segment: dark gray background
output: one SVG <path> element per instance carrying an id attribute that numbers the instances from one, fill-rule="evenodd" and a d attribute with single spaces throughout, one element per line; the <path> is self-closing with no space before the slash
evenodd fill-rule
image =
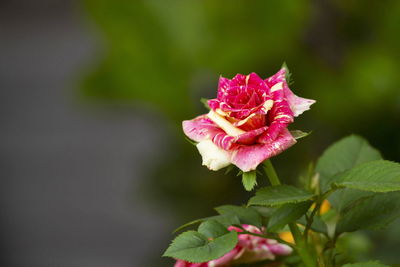
<path id="1" fill-rule="evenodd" d="M 173 227 L 167 211 L 156 210 L 137 195 L 143 175 L 159 151 L 166 149 L 161 133 L 164 129 L 152 115 L 98 105 L 92 105 L 79 100 L 78 84 L 83 70 L 98 61 L 97 57 L 101 54 L 101 42 L 82 13 L 78 3 L 64 0 L 7 1 L 1 0 L 0 5 L 0 124 L 1 215 L 0 228 L 2 249 L 1 266 L 24 266 L 35 267 L 50 266 L 105 267 L 150 266 L 149 259 L 160 257 L 163 244 L 159 243 Z"/>

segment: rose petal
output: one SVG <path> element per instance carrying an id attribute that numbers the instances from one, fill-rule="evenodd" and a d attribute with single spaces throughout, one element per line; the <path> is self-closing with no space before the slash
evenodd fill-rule
<path id="1" fill-rule="evenodd" d="M 199 142 L 206 139 L 212 139 L 213 137 L 219 133 L 223 133 L 225 132 L 221 129 L 211 120 L 205 115 L 201 115 L 191 120 L 187 120 L 182 122 L 183 130 L 186 135 L 187 136 L 191 139 L 197 142 Z"/>
<path id="2" fill-rule="evenodd" d="M 276 255 L 288 255 L 292 253 L 293 249 L 289 246 L 284 244 L 276 243 L 277 244 L 272 244 L 268 245 L 270 251 Z"/>
<path id="3" fill-rule="evenodd" d="M 317 101 L 315 100 L 298 97 L 288 88 L 290 87 L 285 86 L 284 89 L 285 95 L 287 99 L 291 109 L 293 112 L 295 117 L 299 116 L 300 115 L 305 111 L 309 110 L 311 105 L 315 103 Z"/>
<path id="4" fill-rule="evenodd" d="M 206 267 L 209 265 L 205 262 L 206 263 L 193 263 L 187 262 L 183 260 L 177 260 L 177 261 L 174 266 L 175 267 Z"/>
<path id="5" fill-rule="evenodd" d="M 222 149 L 227 150 L 231 149 L 234 144 L 234 142 L 236 138 L 228 135 L 224 132 L 223 132 L 216 134 L 212 140 L 215 145 Z"/>
<path id="6" fill-rule="evenodd" d="M 286 82 L 286 70 L 285 68 L 281 68 L 277 73 L 268 78 L 264 80 L 268 87 L 272 89 L 273 86 L 281 82 Z"/>
<path id="7" fill-rule="evenodd" d="M 269 128 L 259 139 L 259 143 L 268 143 L 273 140 L 275 140 L 278 134 L 291 123 L 293 122 L 293 113 L 289 106 L 288 102 L 286 100 L 282 89 L 277 89 L 271 93 L 273 98 L 274 104 L 271 111 L 268 115 L 271 122 Z"/>
<path id="8" fill-rule="evenodd" d="M 233 141 L 234 142 L 240 144 L 254 144 L 256 139 L 262 134 L 268 130 L 268 126 L 265 126 L 260 128 L 246 132 L 236 137 Z"/>
<path id="9" fill-rule="evenodd" d="M 215 111 L 219 109 L 229 114 L 230 116 L 242 120 L 258 110 L 262 108 L 263 103 L 269 99 L 268 93 L 269 89 L 265 82 L 255 73 L 251 73 L 248 75 L 237 74 L 232 80 L 230 80 L 220 76 L 217 99 L 212 99 L 207 102 L 210 108 Z"/>
<path id="10" fill-rule="evenodd" d="M 273 91 L 273 87 L 282 82 L 282 89 L 286 99 L 295 117 L 299 116 L 301 114 L 305 111 L 310 109 L 310 106 L 316 102 L 315 100 L 303 98 L 296 96 L 290 89 L 287 83 L 286 78 L 286 68 L 281 68 L 276 74 L 272 76 L 265 80 L 266 84 L 271 88 L 271 91 Z M 275 87 L 276 91 L 277 87 Z"/>
<path id="11" fill-rule="evenodd" d="M 218 91 L 217 95 L 218 99 L 222 99 L 227 92 L 226 91 L 229 87 L 230 80 L 221 76 L 220 75 L 218 86 Z"/>
<path id="12" fill-rule="evenodd" d="M 238 136 L 244 133 L 245 133 L 245 131 L 241 129 L 236 127 L 229 121 L 223 116 L 222 117 L 219 113 L 212 110 L 211 109 L 207 115 L 207 117 L 211 120 L 219 127 L 227 133 L 228 135 L 233 136 Z"/>
<path id="13" fill-rule="evenodd" d="M 238 127 L 243 130 L 248 131 L 259 128 L 265 126 L 265 122 L 266 118 L 265 114 L 255 113 L 252 114 L 243 120 L 239 120 L 232 123 L 235 127 Z"/>
<path id="14" fill-rule="evenodd" d="M 258 144 L 250 146 L 240 146 L 233 151 L 231 162 L 245 172 L 255 170 L 258 165 L 265 160 L 274 156 L 296 143 L 296 140 L 292 137 L 290 133 L 287 129 L 283 129 L 281 132 L 273 142 L 264 144 Z"/>
<path id="15" fill-rule="evenodd" d="M 263 89 L 267 91 L 269 89 L 268 88 L 263 80 L 257 74 L 253 72 L 248 75 L 237 74 L 231 81 L 229 85 L 232 87 L 239 86 L 246 86 L 256 88 Z"/>
<path id="16" fill-rule="evenodd" d="M 182 260 L 177 260 L 174 266 L 175 267 L 186 267 L 186 262 Z"/>
<path id="17" fill-rule="evenodd" d="M 206 166 L 211 170 L 217 171 L 218 170 L 227 166 L 231 164 L 230 159 L 230 153 L 229 153 L 225 150 L 220 148 L 210 140 L 206 139 L 198 143 L 196 146 L 198 150 L 202 157 L 202 165 Z"/>
<path id="18" fill-rule="evenodd" d="M 215 260 L 208 262 L 208 266 L 211 267 L 217 267 L 228 266 L 229 263 L 231 263 L 233 259 L 239 255 L 240 255 L 240 249 L 237 247 L 235 247 L 235 248 L 223 256 Z"/>

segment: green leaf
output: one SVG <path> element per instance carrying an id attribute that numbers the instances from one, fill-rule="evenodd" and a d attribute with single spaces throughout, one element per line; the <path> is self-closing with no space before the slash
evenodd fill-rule
<path id="1" fill-rule="evenodd" d="M 239 225 L 241 224 L 239 219 L 236 215 L 232 213 L 233 214 L 228 214 L 212 216 L 194 220 L 187 223 L 179 227 L 172 232 L 175 233 L 193 225 L 201 223 L 209 220 L 213 220 L 216 221 L 226 227 L 228 227 L 232 225 Z"/>
<path id="2" fill-rule="evenodd" d="M 304 132 L 300 130 L 294 130 L 290 131 L 290 132 L 293 137 L 293 138 L 297 140 L 305 137 L 311 134 L 313 132 Z"/>
<path id="3" fill-rule="evenodd" d="M 230 233 L 229 232 L 225 226 L 220 223 L 214 220 L 208 220 L 202 223 L 201 223 L 198 229 L 198 232 L 209 238 L 216 238 L 228 233 Z"/>
<path id="4" fill-rule="evenodd" d="M 334 192 L 329 196 L 328 200 L 331 205 L 336 211 L 340 213 L 345 210 L 352 206 L 356 205 L 357 203 L 358 202 L 366 198 L 373 196 L 376 193 L 347 188 L 343 188 L 345 189 L 338 190 Z"/>
<path id="5" fill-rule="evenodd" d="M 286 185 L 279 185 L 275 186 L 265 187 L 257 191 L 255 196 L 250 199 L 248 205 L 262 205 L 271 206 L 284 204 L 301 202 L 309 200 L 314 196 L 307 191 L 292 186 Z"/>
<path id="6" fill-rule="evenodd" d="M 202 219 L 197 219 L 184 224 L 175 229 L 173 232 L 174 233 L 178 232 L 186 228 L 195 224 L 201 223 L 202 222 L 208 219 L 209 218 L 200 218 Z"/>
<path id="7" fill-rule="evenodd" d="M 242 182 L 244 187 L 247 191 L 251 191 L 257 183 L 256 178 L 256 171 L 252 171 L 248 172 L 243 172 L 242 177 Z"/>
<path id="8" fill-rule="evenodd" d="M 217 222 L 226 227 L 228 227 L 234 225 L 240 225 L 241 223 L 238 217 L 234 214 L 223 214 L 225 215 L 220 215 L 212 216 L 195 220 L 194 220 L 183 225 L 173 231 L 175 233 L 193 225 L 205 222 L 212 220 Z"/>
<path id="9" fill-rule="evenodd" d="M 254 209 L 250 207 L 245 207 L 230 205 L 223 205 L 225 206 L 220 206 L 215 208 L 215 209 L 219 214 L 227 216 L 236 216 L 239 220 L 241 225 L 242 224 L 248 224 L 260 227 L 262 226 L 262 219 L 259 213 Z"/>
<path id="10" fill-rule="evenodd" d="M 168 248 L 163 255 L 164 256 L 180 259 L 191 262 L 197 263 L 204 262 L 219 258 L 234 248 L 238 241 L 237 234 L 235 231 L 230 232 L 214 239 L 210 240 L 204 235 L 198 232 L 194 231 L 188 231 L 181 234 L 174 239 L 171 244 Z"/>
<path id="11" fill-rule="evenodd" d="M 381 159 L 381 156 L 378 150 L 369 145 L 367 141 L 361 137 L 355 135 L 351 135 L 338 141 L 326 149 L 318 161 L 316 166 L 316 170 L 320 175 L 320 184 L 322 192 L 324 192 L 328 190 L 334 176 L 350 169 L 362 163 Z"/>
<path id="12" fill-rule="evenodd" d="M 238 217 L 234 214 L 226 214 L 222 215 L 219 215 L 211 217 L 209 218 L 218 222 L 226 227 L 228 227 L 234 225 L 240 225 L 241 223 Z"/>
<path id="13" fill-rule="evenodd" d="M 389 266 L 382 264 L 376 261 L 370 261 L 368 262 L 357 263 L 347 264 L 343 265 L 343 267 L 389 267 Z"/>
<path id="14" fill-rule="evenodd" d="M 268 227 L 267 228 L 269 232 L 275 232 L 279 230 L 284 227 L 288 223 L 296 221 L 298 219 L 306 213 L 310 207 L 312 203 L 311 201 L 305 201 L 307 202 L 294 203 L 286 204 L 277 209 L 271 216 L 271 217 L 268 223 Z"/>
<path id="15" fill-rule="evenodd" d="M 362 190 L 376 192 L 385 192 L 396 191 L 400 190 L 400 164 L 398 163 L 382 160 L 367 162 L 356 167 L 343 174 L 334 184 L 338 187 L 343 187 Z"/>
<path id="16" fill-rule="evenodd" d="M 284 63 L 283 63 L 281 68 L 285 68 L 286 70 L 286 74 L 285 78 L 288 85 L 290 85 L 294 83 L 293 79 L 292 78 L 292 74 L 289 69 L 285 61 Z"/>
<path id="17" fill-rule="evenodd" d="M 387 193 L 382 193 L 376 194 L 370 197 L 362 198 L 350 205 L 342 211 L 335 231 L 338 233 L 355 231 L 361 229 L 379 229 L 383 228 L 400 216 L 400 192 L 391 192 Z"/>
<path id="18" fill-rule="evenodd" d="M 328 148 L 323 154 L 317 163 L 316 170 L 320 175 L 320 181 L 321 189 L 323 192 L 329 189 L 331 184 L 341 179 L 349 170 L 362 164 L 368 162 L 381 159 L 381 155 L 375 148 L 371 147 L 367 141 L 359 136 L 351 135 L 340 140 Z M 329 198 L 330 203 L 335 210 L 340 213 L 349 207 L 359 203 L 360 200 L 372 195 L 370 193 L 352 189 L 344 189 L 339 191 L 334 192 Z"/>

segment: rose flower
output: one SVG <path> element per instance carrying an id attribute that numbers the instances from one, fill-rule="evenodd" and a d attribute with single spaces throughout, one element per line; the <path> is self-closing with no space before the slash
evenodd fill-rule
<path id="1" fill-rule="evenodd" d="M 287 129 L 288 125 L 293 122 L 295 117 L 307 110 L 316 101 L 295 96 L 286 83 L 286 68 L 282 68 L 278 73 L 264 80 L 254 73 L 247 75 L 237 74 L 232 80 L 220 76 L 217 98 L 207 101 L 211 112 L 197 117 L 192 120 L 183 121 L 183 129 L 185 134 L 197 143 L 197 147 L 203 159 L 203 164 L 212 170 L 218 170 L 231 164 L 235 165 L 243 171 L 247 172 L 255 169 L 261 162 L 278 154 L 297 142 Z"/>
<path id="2" fill-rule="evenodd" d="M 227 229 L 231 231 L 236 231 L 239 233 L 238 238 L 238 242 L 234 249 L 218 259 L 202 263 L 192 263 L 181 260 L 177 260 L 174 267 L 226 267 L 238 264 L 249 263 L 253 263 L 266 260 L 276 260 L 276 256 L 285 256 L 292 253 L 292 248 L 284 244 L 278 243 L 277 240 L 264 238 L 247 234 L 239 234 L 243 231 L 235 226 L 231 226 Z M 257 234 L 263 234 L 263 232 L 257 227 L 250 225 L 241 225 L 245 230 Z M 265 266 L 276 266 L 272 263 Z"/>

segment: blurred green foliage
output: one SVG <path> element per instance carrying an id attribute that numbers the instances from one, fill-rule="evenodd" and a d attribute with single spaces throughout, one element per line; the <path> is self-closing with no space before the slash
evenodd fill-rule
<path id="1" fill-rule="evenodd" d="M 85 9 L 104 36 L 105 52 L 102 62 L 83 80 L 83 94 L 90 99 L 119 102 L 148 103 L 169 119 L 174 133 L 167 142 L 173 147 L 173 155 L 164 151 L 165 157 L 146 178 L 147 187 L 179 214 L 184 222 L 190 219 L 212 214 L 210 207 L 232 202 L 238 204 L 247 197 L 240 184 L 240 177 L 227 176 L 220 172 L 211 172 L 200 166 L 201 160 L 194 147 L 184 141 L 178 125 L 183 120 L 206 112 L 199 101 L 201 97 L 214 98 L 219 75 L 231 77 L 237 73 L 255 72 L 264 77 L 274 74 L 285 60 L 289 64 L 295 82 L 292 88 L 298 95 L 318 100 L 312 108 L 298 119 L 291 129 L 313 130 L 313 134 L 274 160 L 281 176 L 288 180 L 297 181 L 298 172 L 307 168 L 306 162 L 316 158 L 325 147 L 339 137 L 352 133 L 361 134 L 384 153 L 385 158 L 400 161 L 400 140 L 399 136 L 400 114 L 400 0 L 318 0 L 282 0 L 276 1 L 250 0 L 137 0 L 131 1 L 85 0 Z"/>
<path id="2" fill-rule="evenodd" d="M 175 119 L 180 120 L 187 117 L 197 103 L 201 92 L 192 92 L 196 89 L 205 90 L 199 86 L 206 84 L 214 90 L 219 74 L 231 76 L 239 72 L 246 73 L 257 70 L 264 76 L 278 70 L 284 59 L 295 55 L 302 37 L 301 30 L 305 25 L 309 7 L 306 1 L 253 1 L 251 5 L 246 1 L 226 1 L 142 0 L 130 1 L 86 0 L 87 8 L 92 16 L 99 24 L 106 38 L 108 52 L 105 59 L 99 68 L 86 82 L 85 91 L 88 95 L 105 98 L 130 99 L 139 99 L 151 102 Z"/>

